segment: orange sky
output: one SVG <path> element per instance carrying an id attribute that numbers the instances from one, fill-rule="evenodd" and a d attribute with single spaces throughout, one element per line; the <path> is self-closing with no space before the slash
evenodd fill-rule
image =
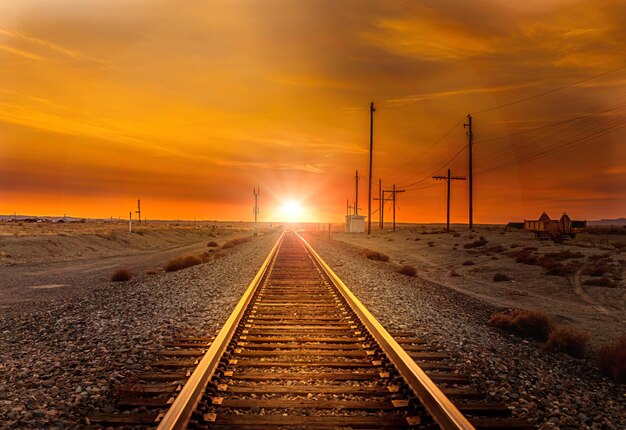
<path id="1" fill-rule="evenodd" d="M 536 217 L 543 209 L 556 216 L 565 210 L 575 219 L 626 217 L 626 68 L 538 98 L 482 113 L 487 109 L 585 79 L 626 65 L 626 3 L 620 0 L 544 0 L 508 1 L 230 0 L 195 1 L 121 0 L 0 0 L 0 214 L 14 213 L 95 217 L 126 216 L 141 196 L 144 215 L 151 219 L 180 218 L 251 220 L 254 187 L 261 187 L 261 220 L 281 219 L 280 201 L 300 199 L 307 210 L 304 220 L 341 221 L 347 198 L 353 199 L 354 169 L 368 175 L 369 101 L 376 101 L 374 179 L 382 177 L 385 187 L 419 182 L 399 197 L 398 221 L 444 222 L 446 184 L 425 178 L 450 166 L 454 175 L 467 175 L 467 151 L 446 162 L 467 143 L 462 121 L 467 112 L 475 112 L 475 219 L 479 224 Z M 453 183 L 452 222 L 467 220 L 467 182 Z M 361 181 L 361 207 L 366 211 L 366 181 Z"/>

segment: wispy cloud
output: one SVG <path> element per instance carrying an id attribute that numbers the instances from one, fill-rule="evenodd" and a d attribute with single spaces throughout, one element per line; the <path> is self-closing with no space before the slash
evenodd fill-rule
<path id="1" fill-rule="evenodd" d="M 0 37 L 5 38 L 5 43 L 0 44 L 0 49 L 13 54 L 26 58 L 39 61 L 44 59 L 61 58 L 72 60 L 80 60 L 102 64 L 106 63 L 98 58 L 75 49 L 71 49 L 54 42 L 33 36 L 25 32 L 8 30 L 0 28 Z M 19 47 L 13 46 L 18 45 Z"/>
<path id="2" fill-rule="evenodd" d="M 506 85 L 475 88 L 469 88 L 445 91 L 419 94 L 416 94 L 394 99 L 386 100 L 389 105 L 401 106 L 439 98 L 485 93 L 504 92 L 537 86 L 538 82 L 533 82 L 531 83 Z"/>
<path id="3" fill-rule="evenodd" d="M 30 52 L 2 44 L 0 44 L 0 49 L 6 52 L 26 58 L 32 60 L 38 60 L 36 61 L 42 60 L 42 57 Z"/>

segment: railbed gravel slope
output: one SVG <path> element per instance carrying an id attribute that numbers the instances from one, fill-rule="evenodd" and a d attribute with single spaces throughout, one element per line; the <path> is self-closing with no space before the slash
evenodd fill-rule
<path id="1" fill-rule="evenodd" d="M 458 369 L 480 381 L 479 390 L 489 395 L 492 400 L 507 402 L 515 416 L 529 420 L 541 429 L 626 429 L 626 387 L 617 385 L 598 374 L 592 361 L 588 359 L 574 359 L 566 355 L 544 352 L 539 344 L 508 335 L 486 326 L 486 322 L 496 309 L 477 300 L 439 284 L 416 277 L 410 278 L 397 273 L 398 267 L 391 263 L 377 262 L 366 259 L 362 249 L 339 241 L 307 233 L 306 238 L 321 256 L 385 327 L 391 330 L 412 330 L 451 355 Z"/>
<path id="2" fill-rule="evenodd" d="M 164 343 L 174 335 L 185 333 L 192 335 L 212 334 L 221 327 L 259 268 L 278 236 L 271 233 L 226 251 L 223 257 L 188 269 L 124 283 L 107 282 L 82 296 L 51 302 L 47 310 L 0 315 L 0 429 L 53 428 L 79 428 L 85 425 L 85 415 L 96 410 L 113 412 L 112 403 L 115 387 L 144 369 Z"/>

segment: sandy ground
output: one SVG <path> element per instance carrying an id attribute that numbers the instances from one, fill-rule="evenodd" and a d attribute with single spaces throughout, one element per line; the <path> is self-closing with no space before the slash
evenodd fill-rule
<path id="1" fill-rule="evenodd" d="M 128 232 L 128 224 L 93 223 L 79 224 L 26 223 L 20 224 L 0 223 L 0 310 L 7 312 L 30 310 L 49 301 L 71 297 L 108 282 L 112 273 L 119 268 L 127 268 L 140 280 L 161 269 L 171 259 L 182 255 L 199 254 L 208 250 L 207 243 L 212 240 L 220 245 L 232 238 L 250 235 L 251 231 L 223 226 L 217 228 L 201 224 L 149 223 L 135 224 L 132 233 Z"/>
<path id="2" fill-rule="evenodd" d="M 537 241 L 533 235 L 522 231 L 506 231 L 500 226 L 480 226 L 472 233 L 461 227 L 457 227 L 455 232 L 445 233 L 440 226 L 426 226 L 400 227 L 395 232 L 374 230 L 371 235 L 333 232 L 332 239 L 389 255 L 391 263 L 415 266 L 419 277 L 444 285 L 498 308 L 520 308 L 547 312 L 558 324 L 578 326 L 592 333 L 592 343 L 598 343 L 613 339 L 620 333 L 626 333 L 626 286 L 623 279 L 626 266 L 626 253 L 620 253 L 620 243 L 613 247 L 614 241 L 626 241 L 626 237 L 606 237 L 584 234 L 560 244 L 549 241 Z M 516 254 L 525 249 L 539 258 L 547 254 L 569 251 L 578 257 L 562 259 L 561 264 L 571 267 L 571 273 L 561 276 L 549 276 L 542 266 L 516 263 Z M 585 281 L 599 278 L 584 273 L 600 264 L 605 270 L 605 275 L 615 286 L 607 287 L 584 285 Z M 485 245 L 474 248 L 465 248 L 466 244 L 472 243 L 482 237 L 488 241 Z M 507 275 L 511 279 L 500 283 L 492 280 L 497 273 Z"/>

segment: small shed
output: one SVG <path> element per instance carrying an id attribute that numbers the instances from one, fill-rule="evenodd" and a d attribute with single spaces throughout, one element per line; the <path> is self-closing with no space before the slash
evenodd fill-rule
<path id="1" fill-rule="evenodd" d="M 357 215 L 345 215 L 345 233 L 363 233 L 365 230 L 365 216 Z"/>

